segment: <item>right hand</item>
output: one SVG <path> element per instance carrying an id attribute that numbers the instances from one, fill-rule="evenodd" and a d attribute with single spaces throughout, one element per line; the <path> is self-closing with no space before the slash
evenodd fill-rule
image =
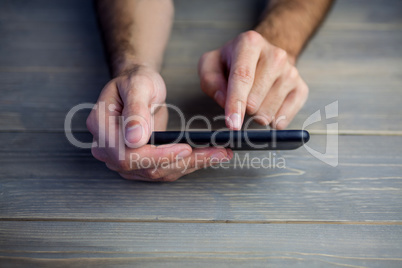
<path id="1" fill-rule="evenodd" d="M 240 130 L 242 126 L 245 113 L 251 115 L 256 122 L 265 125 L 271 124 L 275 129 L 284 129 L 292 120 L 305 103 L 308 95 L 308 87 L 301 77 L 298 71 L 294 65 L 296 58 L 287 54 L 285 50 L 273 45 L 259 33 L 255 31 L 246 31 L 219 49 L 205 53 L 201 58 L 199 64 L 199 73 L 201 80 L 201 87 L 203 91 L 225 109 L 227 127 L 231 129 Z"/>
<path id="2" fill-rule="evenodd" d="M 126 179 L 149 181 L 173 181 L 196 170 L 233 157 L 231 149 L 217 148 L 207 148 L 193 149 L 187 144 L 173 144 L 157 146 L 147 144 L 153 130 L 162 131 L 166 130 L 168 115 L 167 107 L 163 106 L 166 96 L 166 86 L 160 74 L 152 68 L 144 66 L 136 66 L 129 71 L 111 80 L 102 91 L 95 107 L 91 112 L 87 120 L 87 126 L 94 138 L 92 153 L 95 158 L 106 163 L 107 167 L 117 172 Z M 155 104 L 162 105 L 152 111 Z M 128 124 L 123 124 L 119 118 L 123 119 Z M 154 124 L 150 125 L 152 116 Z M 121 143 L 124 149 L 118 147 Z M 104 147 L 100 143 L 104 142 Z"/>

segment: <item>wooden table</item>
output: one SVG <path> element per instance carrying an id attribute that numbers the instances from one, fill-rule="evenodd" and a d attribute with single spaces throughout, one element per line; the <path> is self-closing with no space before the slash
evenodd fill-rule
<path id="1" fill-rule="evenodd" d="M 93 158 L 88 150 L 78 149 L 68 142 L 63 131 L 65 114 L 75 105 L 85 102 L 94 103 L 102 87 L 109 79 L 100 35 L 91 1 L 2 0 L 0 7 L 0 267 L 73 266 L 97 267 L 101 265 L 113 267 L 190 265 L 195 266 L 217 265 L 221 266 L 394 267 L 402 266 L 402 21 L 402 2 L 398 0 L 339 0 L 322 28 L 306 49 L 299 63 L 300 71 L 310 86 L 310 99 L 289 128 L 301 128 L 308 116 L 320 109 L 323 120 L 306 128 L 313 134 L 308 146 L 322 152 L 326 151 L 326 124 L 339 123 L 339 165 L 335 168 L 312 156 L 305 148 L 276 154 L 286 160 L 286 168 L 251 168 L 205 169 L 187 176 L 174 183 L 156 184 L 126 181 Z M 168 102 L 179 106 L 187 115 L 202 114 L 212 117 L 223 111 L 200 91 L 196 68 L 198 58 L 203 52 L 216 48 L 239 33 L 253 26 L 265 2 L 260 0 L 230 0 L 198 1 L 176 0 L 176 19 L 167 52 L 163 74 L 168 87 Z M 74 116 L 73 127 L 75 136 L 84 141 L 91 140 L 84 124 L 88 109 Z M 325 106 L 338 100 L 339 116 L 325 120 Z M 259 158 L 269 157 L 269 152 L 243 152 Z M 173 115 L 169 127 L 175 129 L 179 121 Z M 328 157 L 336 158 L 331 144 Z"/>

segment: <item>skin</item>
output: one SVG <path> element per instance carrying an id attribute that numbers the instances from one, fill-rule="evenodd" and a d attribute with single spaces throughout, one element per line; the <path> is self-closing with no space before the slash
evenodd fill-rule
<path id="1" fill-rule="evenodd" d="M 166 130 L 168 115 L 166 107 L 160 106 L 166 102 L 166 87 L 160 72 L 165 47 L 169 36 L 174 14 L 174 8 L 171 0 L 97 0 L 97 6 L 100 23 L 104 33 L 113 79 L 105 86 L 100 95 L 96 107 L 106 107 L 103 112 L 99 108 L 93 109 L 87 120 L 87 127 L 94 137 L 93 156 L 98 159 L 127 179 L 151 181 L 173 181 L 196 170 L 233 157 L 233 153 L 230 149 L 220 148 L 209 148 L 195 149 L 186 144 L 176 144 L 156 146 L 146 144 L 153 130 Z M 259 123 L 279 129 L 285 128 L 304 104 L 308 95 L 308 88 L 295 67 L 295 62 L 303 47 L 322 21 L 333 0 L 273 0 L 269 5 L 260 23 L 255 29 L 243 33 L 220 48 L 206 53 L 201 57 L 198 68 L 202 90 L 225 109 L 226 123 L 229 128 L 235 130 L 241 129 L 245 114 L 253 115 L 255 120 Z M 133 164 L 130 158 L 133 154 L 156 164 L 162 158 L 164 166 L 153 164 L 145 168 Z M 119 155 L 118 142 L 124 139 L 124 160 Z M 155 110 L 155 104 L 159 105 Z"/>

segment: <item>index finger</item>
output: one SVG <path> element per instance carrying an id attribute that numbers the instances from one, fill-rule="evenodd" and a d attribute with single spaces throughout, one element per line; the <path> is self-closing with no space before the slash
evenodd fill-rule
<path id="1" fill-rule="evenodd" d="M 246 109 L 247 99 L 253 85 L 257 65 L 261 51 L 260 47 L 256 45 L 255 38 L 249 34 L 245 37 L 244 37 L 236 44 L 231 53 L 231 62 L 228 85 L 227 96 L 225 106 L 225 114 L 227 119 L 226 124 L 231 129 L 237 130 L 241 129 L 242 124 Z"/>

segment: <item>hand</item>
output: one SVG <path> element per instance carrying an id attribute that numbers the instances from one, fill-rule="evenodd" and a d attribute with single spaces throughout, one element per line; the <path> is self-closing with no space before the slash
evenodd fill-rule
<path id="1" fill-rule="evenodd" d="M 199 64 L 199 74 L 201 81 L 201 87 L 203 91 L 225 109 L 226 123 L 230 129 L 239 130 L 243 124 L 244 116 L 246 112 L 250 115 L 259 123 L 265 125 L 271 124 L 273 128 L 283 129 L 287 126 L 304 104 L 308 95 L 308 87 L 302 79 L 294 65 L 295 59 L 287 55 L 285 51 L 271 44 L 257 32 L 249 31 L 239 35 L 236 39 L 229 42 L 220 49 L 205 53 L 201 58 Z"/>
<path id="2" fill-rule="evenodd" d="M 232 157 L 233 155 L 230 149 L 216 148 L 192 149 L 188 144 L 177 144 L 157 146 L 147 144 L 153 130 L 166 130 L 168 115 L 166 106 L 161 106 L 156 109 L 152 108 L 157 104 L 163 105 L 166 97 L 166 90 L 164 82 L 159 73 L 148 67 L 142 66 L 137 66 L 130 71 L 117 77 L 109 82 L 103 89 L 97 102 L 96 109 L 94 107 L 87 120 L 87 126 L 94 138 L 92 153 L 95 158 L 106 163 L 107 167 L 119 173 L 123 178 L 136 180 L 153 181 L 173 181 L 182 176 L 204 167 Z M 151 117 L 154 117 L 154 126 L 151 125 Z"/>

